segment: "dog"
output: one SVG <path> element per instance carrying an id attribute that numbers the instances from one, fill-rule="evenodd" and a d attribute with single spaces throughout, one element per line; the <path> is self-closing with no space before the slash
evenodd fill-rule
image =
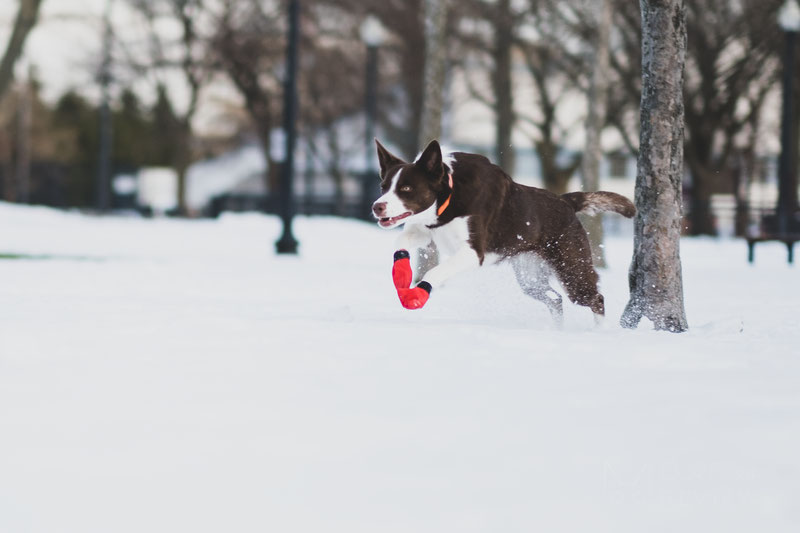
<path id="1" fill-rule="evenodd" d="M 576 214 L 610 211 L 629 218 L 635 214 L 634 204 L 623 196 L 610 192 L 571 192 L 560 196 L 545 190 L 515 183 L 510 176 L 484 156 L 463 152 L 443 154 L 438 141 L 431 141 L 413 163 L 406 162 L 391 153 L 376 139 L 381 181 L 381 195 L 371 206 L 379 227 L 389 229 L 404 225 L 397 242 L 392 275 L 402 305 L 408 309 L 418 309 L 424 306 L 433 290 L 458 273 L 484 265 L 507 261 L 511 263 L 517 281 L 525 294 L 544 303 L 558 325 L 563 321 L 562 297 L 550 284 L 551 274 L 559 280 L 570 301 L 590 308 L 598 321 L 605 314 L 604 299 L 597 289 L 598 275 L 594 268 L 588 237 Z M 425 247 L 433 242 L 445 259 L 425 273 L 423 279 L 413 288 L 409 250 Z"/>

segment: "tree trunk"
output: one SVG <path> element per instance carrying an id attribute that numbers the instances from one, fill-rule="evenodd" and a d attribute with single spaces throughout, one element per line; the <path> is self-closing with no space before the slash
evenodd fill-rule
<path id="1" fill-rule="evenodd" d="M 0 164 L 3 166 L 0 172 L 2 183 L 0 183 L 1 199 L 8 202 L 14 202 L 16 199 L 16 188 L 13 181 L 15 175 L 13 162 L 13 143 L 11 135 L 0 135 Z"/>
<path id="2" fill-rule="evenodd" d="M 753 163 L 755 158 L 752 148 L 756 145 L 750 144 L 751 148 L 746 149 L 737 154 L 736 158 L 736 162 L 732 172 L 735 202 L 734 235 L 737 237 L 747 237 L 749 218 L 749 209 L 748 196 L 749 180 L 752 173 Z"/>
<path id="3" fill-rule="evenodd" d="M 686 51 L 686 17 L 685 0 L 640 0 L 643 33 L 642 40 L 642 89 L 640 148 L 635 197 L 637 212 L 635 219 L 634 250 L 629 276 L 631 295 L 620 322 L 624 327 L 635 328 L 643 316 L 651 320 L 657 330 L 681 332 L 688 328 L 684 307 L 679 245 L 681 230 L 681 190 L 683 171 L 684 116 L 683 97 L 684 67 Z"/>
<path id="4" fill-rule="evenodd" d="M 405 0 L 402 4 L 404 9 L 414 13 L 415 24 L 411 26 L 405 26 L 403 35 L 409 44 L 406 51 L 402 56 L 401 64 L 403 83 L 408 100 L 408 118 L 403 125 L 398 143 L 407 158 L 413 158 L 424 146 L 417 144 L 420 136 L 421 125 L 420 121 L 422 108 L 424 104 L 423 85 L 425 74 L 425 55 L 418 44 L 425 41 L 425 31 L 418 23 L 418 18 L 423 9 L 420 0 L 413 1 Z M 384 113 L 382 120 L 388 119 Z"/>
<path id="5" fill-rule="evenodd" d="M 438 139 L 441 135 L 441 130 L 446 56 L 445 31 L 447 8 L 447 0 L 424 0 L 425 48 L 425 57 L 423 95 L 420 123 L 420 133 L 418 144 L 420 148 L 426 146 L 431 140 Z"/>
<path id="6" fill-rule="evenodd" d="M 497 19 L 495 25 L 495 40 L 493 54 L 494 71 L 493 76 L 493 82 L 496 106 L 496 163 L 510 175 L 514 176 L 514 166 L 515 160 L 512 142 L 512 134 L 515 118 L 513 107 L 512 72 L 513 19 L 511 11 L 510 0 L 499 0 L 497 7 Z"/>
<path id="7" fill-rule="evenodd" d="M 13 71 L 16 61 L 22 53 L 25 41 L 30 31 L 35 25 L 41 1 L 42 0 L 20 0 L 19 10 L 15 20 L 13 29 L 4 54 L 0 63 L 0 99 L 4 95 L 13 77 Z"/>
<path id="8" fill-rule="evenodd" d="M 719 170 L 711 170 L 712 164 L 693 163 L 689 160 L 689 167 L 691 174 L 691 188 L 690 201 L 691 205 L 689 215 L 689 231 L 692 236 L 705 235 L 716 236 L 716 229 L 713 214 L 711 208 L 711 194 L 710 190 L 715 176 Z"/>
<path id="9" fill-rule="evenodd" d="M 418 144 L 420 148 L 425 146 L 432 140 L 440 138 L 441 132 L 446 56 L 446 48 L 445 31 L 447 16 L 448 0 L 424 0 L 423 7 L 425 30 L 425 59 L 423 97 L 420 121 L 420 136 Z M 426 247 L 419 250 L 417 258 L 417 275 L 420 280 L 432 268 L 438 264 L 439 256 L 436 246 L 432 242 Z"/>
<path id="10" fill-rule="evenodd" d="M 612 21 L 612 0 L 601 0 L 599 23 L 588 100 L 588 112 L 586 128 L 586 144 L 582 160 L 582 171 L 584 191 L 595 191 L 599 190 L 599 170 L 602 157 L 601 134 L 605 124 L 608 76 L 609 68 L 609 38 Z M 603 248 L 603 228 L 602 213 L 592 216 L 582 216 L 582 222 L 588 234 L 595 267 L 605 268 L 606 264 Z"/>
<path id="11" fill-rule="evenodd" d="M 189 212 L 186 200 L 187 194 L 187 178 L 188 170 L 191 165 L 192 154 L 191 143 L 192 136 L 191 125 L 191 117 L 185 117 L 185 119 L 180 121 L 179 127 L 176 133 L 179 137 L 177 154 L 173 163 L 177 176 L 177 211 L 180 216 L 188 216 Z"/>
<path id="12" fill-rule="evenodd" d="M 552 139 L 551 130 L 547 129 L 542 131 L 543 140 L 535 142 L 536 151 L 539 158 L 541 168 L 541 172 L 544 188 L 556 194 L 560 195 L 568 192 L 569 182 L 575 172 L 579 167 L 582 159 L 580 155 L 576 155 L 567 166 L 560 166 L 557 161 L 558 149 Z"/>
<path id="13" fill-rule="evenodd" d="M 30 185 L 32 156 L 31 151 L 32 105 L 32 89 L 30 80 L 23 84 L 19 84 L 19 99 L 17 105 L 17 142 L 16 165 L 16 183 L 17 201 L 21 203 L 30 203 Z"/>

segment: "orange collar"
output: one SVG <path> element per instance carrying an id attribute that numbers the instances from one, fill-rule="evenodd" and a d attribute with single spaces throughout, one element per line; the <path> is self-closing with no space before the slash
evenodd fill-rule
<path id="1" fill-rule="evenodd" d="M 448 207 L 452 197 L 453 185 L 452 171 L 448 175 L 449 180 L 450 194 L 448 197 L 437 210 L 437 216 L 441 216 L 441 215 Z"/>

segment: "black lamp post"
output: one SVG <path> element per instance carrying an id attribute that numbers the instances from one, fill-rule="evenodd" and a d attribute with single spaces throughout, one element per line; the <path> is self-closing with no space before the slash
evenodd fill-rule
<path id="1" fill-rule="evenodd" d="M 366 219 L 371 219 L 371 204 L 374 199 L 373 194 L 377 189 L 378 182 L 375 162 L 375 148 L 373 142 L 375 135 L 375 126 L 377 113 L 378 49 L 384 40 L 385 32 L 383 26 L 375 16 L 371 15 L 365 19 L 360 28 L 361 38 L 366 44 L 365 117 L 365 168 L 362 185 L 363 215 Z"/>
<path id="2" fill-rule="evenodd" d="M 800 7 L 796 0 L 787 0 L 780 11 L 778 20 L 780 27 L 784 30 L 786 46 L 784 59 L 783 92 L 783 106 L 781 132 L 781 153 L 779 163 L 779 190 L 777 214 L 777 228 L 780 235 L 794 231 L 792 220 L 798 208 L 797 187 L 797 177 L 792 167 L 792 156 L 797 140 L 793 138 L 792 118 L 793 114 L 793 91 L 795 52 L 797 36 L 800 31 Z"/>
<path id="3" fill-rule="evenodd" d="M 293 188 L 294 180 L 294 160 L 296 141 L 297 92 L 297 63 L 298 53 L 300 0 L 291 0 L 289 6 L 289 30 L 286 63 L 286 76 L 284 90 L 284 111 L 285 153 L 282 167 L 279 194 L 281 216 L 283 225 L 283 234 L 276 243 L 276 249 L 279 254 L 297 254 L 298 243 L 292 232 L 292 219 L 296 210 Z"/>

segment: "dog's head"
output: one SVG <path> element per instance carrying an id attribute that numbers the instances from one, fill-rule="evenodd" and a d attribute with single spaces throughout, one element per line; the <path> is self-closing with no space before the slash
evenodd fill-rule
<path id="1" fill-rule="evenodd" d="M 374 203 L 372 207 L 373 214 L 381 227 L 389 229 L 418 218 L 426 218 L 435 219 L 436 202 L 438 197 L 447 186 L 446 170 L 442 160 L 442 153 L 438 141 L 431 141 L 414 163 L 408 163 L 387 151 L 380 142 L 376 140 L 377 150 L 380 165 L 382 194 Z"/>

